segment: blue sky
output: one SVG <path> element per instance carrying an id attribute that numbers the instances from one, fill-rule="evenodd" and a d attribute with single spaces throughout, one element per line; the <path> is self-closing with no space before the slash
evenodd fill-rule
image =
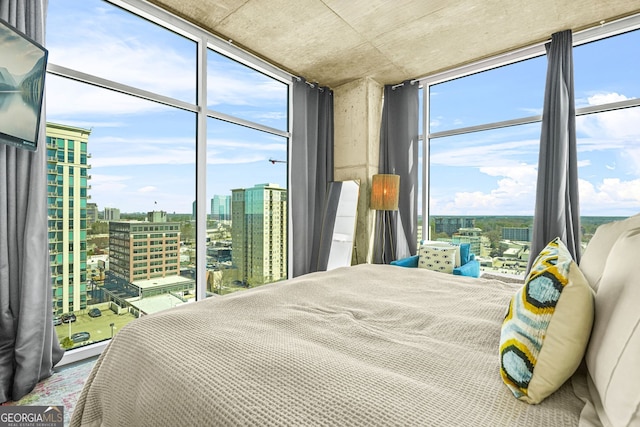
<path id="1" fill-rule="evenodd" d="M 196 117 L 194 113 L 71 81 L 50 74 L 47 78 L 47 121 L 92 129 L 88 147 L 91 157 L 91 202 L 97 203 L 99 208 L 116 207 L 126 212 L 160 209 L 170 212 L 190 213 L 196 192 L 195 175 L 196 149 L 195 145 Z M 47 27 L 47 47 L 50 52 L 49 62 L 192 103 L 196 100 L 196 43 L 101 1 L 50 0 Z M 269 182 L 286 187 L 286 165 L 267 162 L 271 158 L 286 160 L 286 138 L 209 118 L 207 126 L 207 203 L 216 194 L 231 195 L 231 189 Z M 208 61 L 208 108 L 280 130 L 287 130 L 287 86 L 210 50 Z"/>
<path id="2" fill-rule="evenodd" d="M 536 123 L 433 140 L 431 147 L 431 214 L 498 215 L 532 215 L 535 200 L 540 124 Z M 640 212 L 640 107 L 610 112 L 576 117 L 581 215 L 607 216 L 626 216 Z M 431 132 L 435 132 L 541 114 L 546 73 L 546 57 L 538 57 L 520 63 L 434 86 L 431 101 Z M 640 97 L 640 82 L 636 71 L 640 65 L 640 31 L 574 48 L 575 103 L 577 108 Z"/>
<path id="3" fill-rule="evenodd" d="M 119 207 L 123 212 L 161 209 L 170 212 L 190 212 L 195 195 L 195 114 L 48 75 L 47 82 L 47 120 L 92 129 L 89 144 L 91 168 L 91 200 L 100 207 Z M 51 62 L 192 103 L 195 99 L 195 43 L 98 0 L 49 0 L 47 42 Z M 431 214 L 498 215 L 531 215 L 533 211 L 540 126 L 533 124 L 446 138 L 432 141 Z M 582 215 L 632 215 L 640 210 L 640 107 L 577 118 Z M 433 87 L 431 132 L 532 115 L 541 114 L 547 58 L 542 57 Z M 287 159 L 285 138 L 209 118 L 207 145 L 207 197 L 230 193 L 230 189 L 268 182 L 286 185 L 286 165 L 268 163 L 268 158 Z M 281 130 L 286 130 L 287 110 L 287 86 L 213 52 L 208 57 L 209 108 Z M 574 49 L 577 107 L 640 96 L 640 80 L 636 77 L 640 64 L 640 32 Z"/>

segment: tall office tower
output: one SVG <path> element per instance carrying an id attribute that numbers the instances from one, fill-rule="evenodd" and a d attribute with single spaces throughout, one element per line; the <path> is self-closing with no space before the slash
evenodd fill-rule
<path id="1" fill-rule="evenodd" d="M 287 272 L 287 191 L 276 184 L 260 184 L 248 189 L 232 189 L 231 203 L 232 223 L 232 264 L 238 269 L 239 277 L 251 286 L 275 281 L 286 278 Z"/>
<path id="2" fill-rule="evenodd" d="M 216 220 L 223 221 L 227 221 L 231 219 L 231 196 L 225 195 L 215 195 L 211 200 L 211 219 Z"/>
<path id="3" fill-rule="evenodd" d="M 104 210 L 103 214 L 105 222 L 106 221 L 119 221 L 120 219 L 120 210 L 117 208 L 111 208 L 105 207 Z"/>
<path id="4" fill-rule="evenodd" d="M 87 305 L 87 268 L 86 264 L 87 230 L 87 205 L 89 185 L 87 146 L 90 130 L 53 123 L 46 123 L 48 219 L 50 258 L 53 292 L 53 309 L 56 314 L 60 314 L 85 309 Z"/>
<path id="5" fill-rule="evenodd" d="M 99 214 L 98 207 L 96 203 L 87 203 L 87 225 L 89 229 L 93 223 L 97 222 L 99 218 Z"/>
<path id="6" fill-rule="evenodd" d="M 127 285 L 131 282 L 155 278 L 179 275 L 180 271 L 179 256 L 180 224 L 176 222 L 166 222 L 166 214 L 165 221 L 152 222 L 138 221 L 110 221 L 109 226 L 109 268 L 107 281 L 121 283 Z"/>

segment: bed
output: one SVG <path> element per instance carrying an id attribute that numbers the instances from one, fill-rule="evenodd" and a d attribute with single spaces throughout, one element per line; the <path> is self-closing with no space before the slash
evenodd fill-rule
<path id="1" fill-rule="evenodd" d="M 498 352 L 502 325 L 509 302 L 522 285 L 499 280 L 455 276 L 418 268 L 410 269 L 387 265 L 358 265 L 308 275 L 221 297 L 214 297 L 137 319 L 119 332 L 99 358 L 86 383 L 72 417 L 71 426 L 130 426 L 145 425 L 236 426 L 240 425 L 283 426 L 559 426 L 598 425 L 598 415 L 607 404 L 589 404 L 589 376 L 585 362 L 572 377 L 539 404 L 529 404 L 515 398 L 501 378 Z"/>

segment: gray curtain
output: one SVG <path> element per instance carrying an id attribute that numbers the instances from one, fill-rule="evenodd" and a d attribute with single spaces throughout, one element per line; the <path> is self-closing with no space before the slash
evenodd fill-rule
<path id="1" fill-rule="evenodd" d="M 333 95 L 331 89 L 308 85 L 304 79 L 294 80 L 293 89 L 293 116 L 290 193 L 291 197 L 292 229 L 293 277 L 316 271 L 321 237 L 324 204 L 328 183 L 333 180 L 333 152 L 334 134 L 333 111 Z"/>
<path id="2" fill-rule="evenodd" d="M 51 375 L 53 367 L 63 356 L 53 325 L 52 300 L 52 289 L 49 266 L 46 182 L 47 181 L 45 135 L 45 122 L 42 118 L 37 152 L 28 151 L 0 143 L 0 386 L 0 402 L 19 399 L 31 391 L 37 382 Z M 0 17 L 41 44 L 44 44 L 44 37 L 47 0 L 0 0 Z"/>
<path id="3" fill-rule="evenodd" d="M 533 231 L 528 271 L 539 252 L 555 237 L 560 237 L 571 253 L 575 261 L 579 263 L 580 249 L 580 223 L 577 166 L 577 159 L 572 49 L 572 34 L 569 29 L 552 35 L 552 40 L 547 46 L 548 66 L 543 110 Z"/>
<path id="4" fill-rule="evenodd" d="M 400 176 L 399 206 L 397 212 L 377 212 L 374 251 L 374 263 L 387 263 L 416 253 L 417 245 L 418 150 L 418 124 L 419 86 L 408 81 L 400 86 L 385 86 L 380 138 L 379 174 L 395 174 Z"/>

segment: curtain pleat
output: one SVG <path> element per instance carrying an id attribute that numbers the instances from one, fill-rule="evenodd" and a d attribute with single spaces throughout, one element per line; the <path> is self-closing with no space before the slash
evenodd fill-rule
<path id="1" fill-rule="evenodd" d="M 374 263 L 387 263 L 416 253 L 417 245 L 418 149 L 418 130 L 419 86 L 408 81 L 397 87 L 385 85 L 380 137 L 379 173 L 400 175 L 399 203 L 397 212 L 377 212 L 374 251 Z"/>
<path id="2" fill-rule="evenodd" d="M 0 143 L 0 402 L 19 399 L 31 391 L 38 382 L 52 374 L 52 368 L 63 356 L 53 325 L 52 290 L 49 264 L 46 182 L 47 178 L 45 138 L 45 121 L 43 112 L 40 128 L 37 152 L 28 151 Z M 44 38 L 47 0 L 0 0 L 0 17 L 44 46 Z"/>
<path id="3" fill-rule="evenodd" d="M 327 88 L 312 87 L 303 79 L 293 81 L 293 117 L 291 165 L 291 181 L 290 185 L 292 224 L 292 268 L 294 277 L 311 272 L 316 271 L 321 237 L 324 205 L 328 183 L 333 180 L 333 144 L 334 134 L 333 111 L 333 92 Z"/>
<path id="4" fill-rule="evenodd" d="M 552 34 L 552 40 L 547 46 L 548 65 L 543 110 L 533 231 L 528 270 L 529 271 L 536 256 L 554 237 L 559 237 L 566 245 L 576 262 L 580 260 L 580 223 L 577 169 L 577 145 L 576 138 L 572 47 L 572 34 L 570 30 Z"/>

